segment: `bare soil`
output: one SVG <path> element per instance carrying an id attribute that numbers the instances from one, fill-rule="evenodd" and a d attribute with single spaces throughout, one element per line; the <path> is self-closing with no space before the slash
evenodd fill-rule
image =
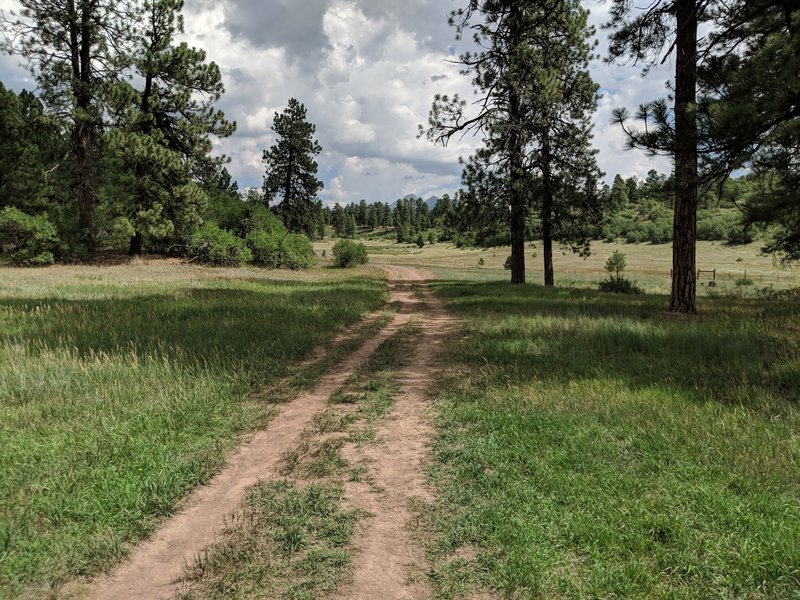
<path id="1" fill-rule="evenodd" d="M 351 484 L 346 491 L 348 503 L 372 514 L 358 529 L 353 580 L 338 597 L 345 598 L 429 598 L 431 594 L 425 582 L 424 551 L 412 542 L 408 530 L 410 518 L 409 503 L 413 498 L 428 498 L 423 467 L 431 432 L 427 392 L 434 371 L 433 360 L 453 325 L 452 321 L 424 284 L 433 275 L 423 270 L 407 267 L 386 267 L 392 292 L 390 302 L 400 304 L 400 310 L 392 322 L 324 377 L 314 389 L 283 407 L 267 429 L 256 434 L 232 456 L 226 468 L 207 485 L 193 493 L 179 512 L 161 526 L 153 536 L 133 549 L 129 558 L 112 572 L 85 585 L 69 587 L 64 593 L 67 598 L 146 600 L 167 600 L 173 598 L 184 570 L 222 531 L 226 519 L 240 507 L 247 489 L 261 480 L 279 476 L 282 455 L 297 444 L 298 438 L 330 396 L 340 388 L 380 345 L 408 322 L 415 310 L 424 320 L 412 364 L 397 375 L 402 389 L 390 417 L 378 431 L 378 445 L 361 448 L 347 448 L 350 454 L 368 462 L 374 486 Z"/>
<path id="2" fill-rule="evenodd" d="M 351 463 L 366 461 L 370 477 L 361 482 L 346 485 L 346 498 L 348 503 L 371 514 L 371 518 L 363 520 L 356 534 L 356 552 L 353 581 L 338 593 L 337 598 L 352 600 L 363 600 L 379 598 L 412 600 L 430 598 L 432 594 L 426 579 L 427 568 L 423 548 L 412 540 L 409 529 L 411 518 L 410 505 L 414 499 L 431 500 L 431 493 L 426 484 L 424 465 L 432 433 L 429 391 L 437 367 L 435 359 L 453 328 L 454 322 L 424 283 L 431 275 L 418 269 L 386 267 L 393 282 L 422 284 L 414 298 L 424 306 L 420 312 L 422 332 L 418 339 L 412 362 L 396 375 L 401 389 L 391 413 L 377 432 L 378 443 L 361 447 L 345 447 L 342 452 Z"/>

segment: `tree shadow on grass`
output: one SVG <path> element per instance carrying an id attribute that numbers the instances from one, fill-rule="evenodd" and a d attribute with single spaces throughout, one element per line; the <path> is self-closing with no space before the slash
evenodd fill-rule
<path id="1" fill-rule="evenodd" d="M 43 298 L 42 299 L 0 299 L 0 343 L 20 344 L 33 353 L 67 349 L 85 357 L 100 354 L 134 357 L 138 359 L 156 358 L 179 362 L 189 367 L 218 370 L 235 374 L 247 373 L 258 379 L 269 373 L 283 371 L 287 364 L 305 355 L 315 344 L 330 338 L 338 330 L 357 319 L 380 301 L 380 285 L 353 279 L 332 284 L 285 282 L 246 282 L 264 285 L 263 289 L 245 289 L 208 287 L 175 289 L 168 292 L 119 298 L 70 300 Z"/>
<path id="2" fill-rule="evenodd" d="M 553 382 L 599 379 L 623 381 L 630 389 L 670 388 L 697 400 L 746 405 L 761 408 L 765 397 L 793 403 L 800 401 L 800 363 L 796 335 L 785 326 L 797 316 L 798 308 L 789 303 L 729 299 L 704 301 L 704 316 L 686 319 L 664 315 L 664 297 L 607 295 L 589 290 L 567 289 L 521 288 L 503 284 L 465 284 L 457 282 L 440 282 L 438 288 L 454 310 L 475 317 L 492 316 L 472 321 L 474 343 L 461 350 L 466 363 L 489 364 L 495 369 L 488 378 L 522 384 L 532 381 Z"/>

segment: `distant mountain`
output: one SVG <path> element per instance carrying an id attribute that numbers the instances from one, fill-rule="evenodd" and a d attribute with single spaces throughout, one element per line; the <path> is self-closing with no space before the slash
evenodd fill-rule
<path id="1" fill-rule="evenodd" d="M 439 197 L 435 196 L 432 196 L 426 200 L 425 201 L 426 204 L 429 210 L 432 210 L 435 206 L 438 201 L 439 201 Z"/>
<path id="2" fill-rule="evenodd" d="M 429 210 L 433 209 L 440 197 L 434 196 L 430 196 L 425 202 Z M 420 196 L 413 194 L 409 194 L 402 198 L 403 201 L 422 199 Z M 392 208 L 396 207 L 397 201 L 391 203 L 390 206 Z"/>

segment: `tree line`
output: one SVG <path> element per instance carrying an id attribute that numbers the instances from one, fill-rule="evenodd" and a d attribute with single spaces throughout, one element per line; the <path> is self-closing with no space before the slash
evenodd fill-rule
<path id="1" fill-rule="evenodd" d="M 131 256 L 144 253 L 193 254 L 212 262 L 231 263 L 255 257 L 257 262 L 274 264 L 281 252 L 273 248 L 265 260 L 265 248 L 301 246 L 303 258 L 290 264 L 308 263 L 310 245 L 290 236 L 301 234 L 312 239 L 325 235 L 325 210 L 317 196 L 322 187 L 314 157 L 321 151 L 304 106 L 294 98 L 272 121 L 277 143 L 262 154 L 266 172 L 262 189 L 241 192 L 225 167 L 227 157 L 212 155 L 212 140 L 232 135 L 236 126 L 216 106 L 224 92 L 220 69 L 203 51 L 178 40 L 184 32 L 183 0 L 70 0 L 63 2 L 22 0 L 20 12 L 0 12 L 0 49 L 22 58 L 38 86 L 38 93 L 10 91 L 0 83 L 0 234 L 13 259 L 21 264 L 51 264 L 55 259 L 86 258 L 103 249 L 126 249 Z M 268 206 L 278 222 L 263 213 Z"/>
<path id="2" fill-rule="evenodd" d="M 208 202 L 208 192 L 222 176 L 223 159 L 211 157 L 212 138 L 232 135 L 236 126 L 214 107 L 224 92 L 219 66 L 207 59 L 205 52 L 178 40 L 184 30 L 181 0 L 122 1 L 90 0 L 55 2 L 21 0 L 22 11 L 2 14 L 2 49 L 22 58 L 35 79 L 40 94 L 15 93 L 0 86 L 0 126 L 11 133 L 0 140 L 3 186 L 0 196 L 3 205 L 52 221 L 59 234 L 61 255 L 83 256 L 112 241 L 126 238 L 131 254 L 141 253 L 145 241 L 160 251 L 185 242 L 202 221 Z"/>
<path id="3" fill-rule="evenodd" d="M 671 227 L 650 228 L 647 238 L 673 240 L 673 277 L 670 311 L 696 312 L 696 243 L 702 232 L 703 197 L 729 184 L 731 173 L 747 170 L 762 187 L 744 205 L 745 225 L 777 223 L 767 248 L 790 260 L 800 259 L 800 166 L 798 159 L 800 64 L 800 6 L 788 0 L 657 0 L 640 9 L 628 0 L 613 0 L 607 29 L 610 42 L 607 60 L 637 66 L 645 76 L 654 65 L 671 58 L 676 72 L 669 96 L 641 105 L 633 114 L 623 106 L 613 116 L 627 136 L 628 147 L 672 158 L 675 172 L 659 184 L 670 201 L 639 202 L 640 186 L 618 181 L 605 190 L 592 145 L 592 117 L 599 99 L 598 87 L 588 72 L 597 47 L 587 11 L 578 0 L 471 0 L 449 16 L 457 38 L 470 37 L 475 45 L 457 59 L 477 94 L 471 102 L 457 96 L 437 95 L 420 135 L 444 146 L 455 136 L 477 135 L 481 148 L 463 160 L 462 190 L 436 226 L 446 237 L 470 233 L 486 242 L 506 236 L 511 246 L 511 282 L 525 283 L 525 246 L 533 234 L 543 240 L 544 285 L 554 285 L 553 245 L 560 242 L 583 254 L 609 211 L 628 211 L 632 220 L 662 222 L 665 208 L 671 212 Z M 211 158 L 211 139 L 232 135 L 236 125 L 215 107 L 224 91 L 219 69 L 202 51 L 178 40 L 183 31 L 182 0 L 69 0 L 57 3 L 41 0 L 21 0 L 22 12 L 2 15 L 2 49 L 22 57 L 37 82 L 39 95 L 0 89 L 0 200 L 5 208 L 0 227 L 30 230 L 42 240 L 58 239 L 63 256 L 79 256 L 125 240 L 132 255 L 143 251 L 184 252 L 195 246 L 197 232 L 222 240 L 212 225 L 245 243 L 260 206 L 270 206 L 288 234 L 320 238 L 329 224 L 341 235 L 351 235 L 354 227 L 387 227 L 389 218 L 385 205 L 324 208 L 317 197 L 322 188 L 315 158 L 321 151 L 303 105 L 293 98 L 272 124 L 278 142 L 263 154 L 266 170 L 263 189 L 241 195 L 224 167 L 225 158 Z M 392 209 L 391 220 L 399 241 L 415 241 L 432 225 L 428 207 L 403 200 Z M 637 228 L 619 229 L 602 233 L 636 238 Z"/>

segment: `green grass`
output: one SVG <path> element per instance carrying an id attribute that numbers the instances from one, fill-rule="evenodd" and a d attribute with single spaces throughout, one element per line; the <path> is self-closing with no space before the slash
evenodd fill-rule
<path id="1" fill-rule="evenodd" d="M 335 590 L 341 577 L 349 567 L 351 560 L 347 545 L 353 533 L 359 513 L 342 508 L 342 488 L 336 485 L 312 485 L 302 490 L 285 481 L 279 482 L 267 481 L 259 484 L 249 492 L 242 512 L 226 530 L 221 539 L 189 571 L 185 580 L 186 589 L 177 597 L 181 600 L 227 600 L 231 598 L 294 600 L 313 600 Z"/>
<path id="2" fill-rule="evenodd" d="M 441 283 L 437 288 L 465 323 L 466 338 L 445 357 L 451 367 L 438 386 L 438 431 L 431 474 L 442 494 L 441 499 L 427 516 L 433 582 L 440 598 L 462 598 L 481 588 L 501 598 L 800 598 L 800 348 L 797 303 L 719 299 L 702 300 L 699 319 L 680 319 L 663 315 L 664 297 L 612 297 L 589 291 L 515 288 L 502 284 Z"/>
<path id="3" fill-rule="evenodd" d="M 0 276 L 0 481 L 0 597 L 39 596 L 69 579 L 109 568 L 125 554 L 128 543 L 149 534 L 160 519 L 172 512 L 180 498 L 210 477 L 242 435 L 266 424 L 274 409 L 257 400 L 250 391 L 284 377 L 317 344 L 330 340 L 336 332 L 387 300 L 382 280 L 363 271 L 346 274 L 320 271 L 299 275 L 246 270 L 213 270 L 160 264 L 111 268 L 57 268 L 40 271 L 2 269 Z"/>

